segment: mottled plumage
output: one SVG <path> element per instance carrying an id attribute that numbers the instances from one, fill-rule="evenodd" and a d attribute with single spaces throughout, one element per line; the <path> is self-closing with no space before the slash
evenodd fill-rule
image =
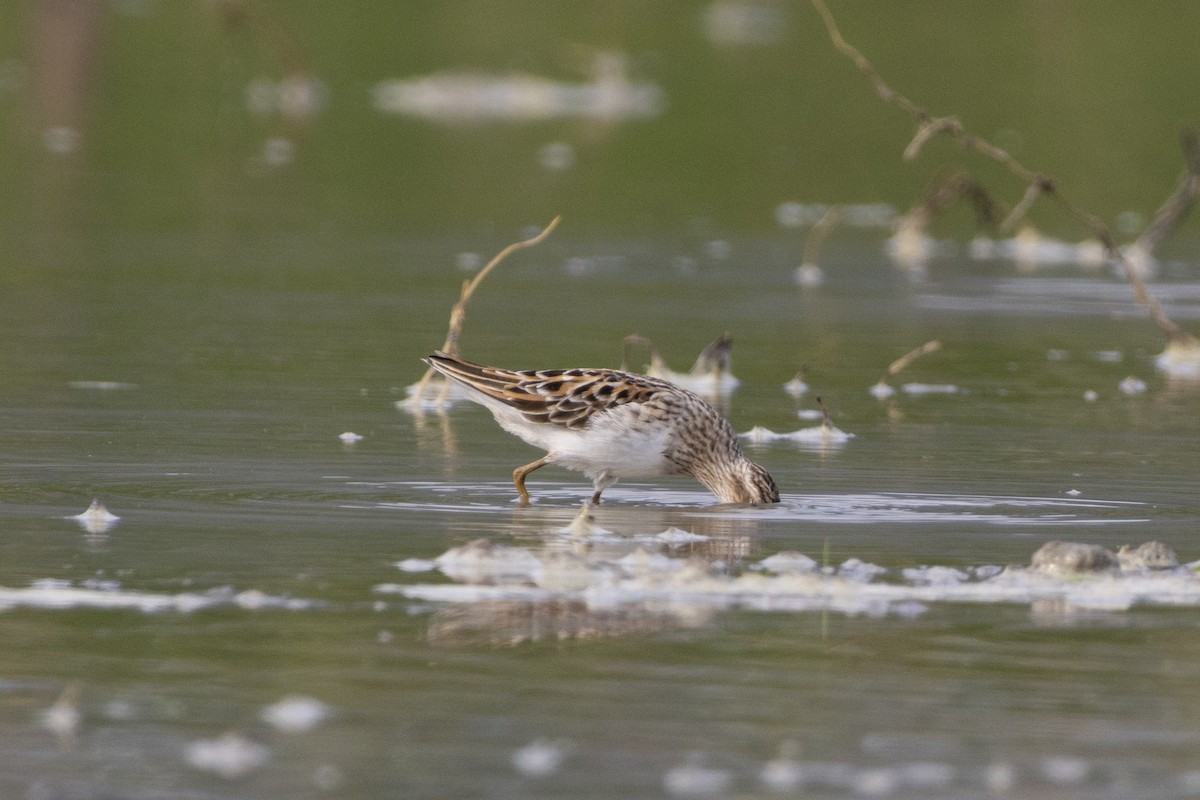
<path id="1" fill-rule="evenodd" d="M 697 395 L 666 381 L 622 371 L 603 369 L 578 369 L 513 371 L 478 365 L 438 351 L 424 361 L 463 388 L 471 399 L 489 408 L 502 428 L 548 453 L 545 457 L 514 470 L 513 478 L 523 504 L 529 502 L 523 481 L 530 472 L 551 463 L 582 472 L 594 481 L 593 502 L 599 502 L 601 493 L 619 478 L 683 474 L 694 477 L 725 503 L 773 503 L 779 500 L 778 489 L 767 471 L 743 455 L 732 427 L 724 417 Z"/>

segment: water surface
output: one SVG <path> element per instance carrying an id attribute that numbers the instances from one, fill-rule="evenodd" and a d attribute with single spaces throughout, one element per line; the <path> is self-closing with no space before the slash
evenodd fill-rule
<path id="1" fill-rule="evenodd" d="M 941 174 L 964 168 L 1010 206 L 1025 188 L 946 141 L 904 162 L 911 121 L 878 100 L 803 3 L 577 4 L 359 3 L 351 14 L 327 4 L 125 2 L 104 5 L 102 25 L 56 52 L 33 17 L 87 5 L 42 3 L 0 10 L 0 542 L 0 796 L 30 800 L 450 797 L 1179 798 L 1200 796 L 1196 564 L 1197 384 L 1155 370 L 1164 339 L 1108 265 L 1065 260 L 1085 233 L 1048 203 L 1031 210 L 1056 263 L 1018 267 L 957 207 L 933 224 L 930 262 L 901 271 L 885 255 L 892 222 Z M 1008 149 L 1129 240 L 1153 217 L 1183 167 L 1175 137 L 1194 104 L 1194 4 L 1011 5 L 946 22 L 944 3 L 912 3 L 881 27 L 873 4 L 833 3 L 845 33 L 898 89 Z M 618 366 L 625 335 L 646 335 L 677 370 L 724 332 L 732 333 L 738 390 L 718 401 L 737 429 L 790 433 L 819 424 L 818 395 L 847 439 L 823 446 L 786 439 L 745 445 L 780 483 L 782 503 L 761 509 L 723 507 L 688 479 L 620 482 L 585 524 L 577 519 L 590 483 L 550 466 L 531 478 L 532 507 L 516 508 L 511 470 L 539 456 L 471 404 L 416 416 L 395 407 L 442 336 L 461 282 L 498 250 L 563 215 L 551 239 L 504 262 L 470 302 L 462 355 L 506 367 Z M 448 74 L 485 87 L 546 86 L 576 102 L 531 114 L 510 100 L 451 120 L 379 103 L 380 85 L 440 86 Z M 1108 548 L 1162 541 L 1184 567 L 1063 577 L 1028 571 L 1034 552 L 1053 539 Z M 1165 242 L 1151 289 L 1186 329 L 1200 317 L 1194 219 Z M 831 203 L 846 209 L 819 256 L 825 283 L 803 290 L 795 281 L 811 226 Z M 942 345 L 890 379 L 891 398 L 870 393 L 891 361 L 933 339 Z M 598 112 L 606 88 L 652 100 L 628 113 Z M 79 76 L 64 69 L 81 46 L 97 53 Z M 97 498 L 116 519 L 76 518 Z M 810 390 L 797 398 L 783 389 L 801 370 Z"/>
<path id="2" fill-rule="evenodd" d="M 623 333 L 651 334 L 677 369 L 724 329 L 733 332 L 739 389 L 723 401 L 736 428 L 790 431 L 818 423 L 796 416 L 820 394 L 849 440 L 823 449 L 783 441 L 746 447 L 776 475 L 784 502 L 768 509 L 724 508 L 687 479 L 618 483 L 593 515 L 599 535 L 565 534 L 589 488 L 581 476 L 547 467 L 530 479 L 533 507 L 516 508 L 509 472 L 534 456 L 472 404 L 417 416 L 394 407 L 419 372 L 418 355 L 439 344 L 441 319 L 456 291 L 452 278 L 411 292 L 196 288 L 183 281 L 13 290 L 3 301 L 8 350 L 1 585 L 15 590 L 1 619 L 7 642 L 1 690 L 5 792 L 28 797 L 645 796 L 673 794 L 956 797 L 1047 792 L 1091 797 L 1186 796 L 1196 791 L 1195 610 L 1152 592 L 1119 609 L 1054 590 L 1034 598 L 939 599 L 923 568 L 956 568 L 980 580 L 1056 538 L 1115 547 L 1159 539 L 1193 562 L 1195 386 L 1156 374 L 1151 357 L 1162 344 L 1154 328 L 1108 280 L 1074 284 L 1085 307 L 1010 309 L 1006 297 L 1036 290 L 1042 278 L 991 277 L 965 261 L 923 284 L 897 280 L 880 254 L 846 252 L 854 267 L 814 293 L 793 288 L 787 266 L 744 262 L 739 247 L 686 282 L 670 270 L 671 243 L 646 243 L 645 256 L 623 256 L 608 273 L 573 275 L 550 254 L 494 276 L 472 308 L 463 345 L 470 356 L 513 366 L 617 365 Z M 484 594 L 444 602 L 404 587 L 453 585 L 437 568 L 400 569 L 479 539 L 549 559 L 572 553 L 602 566 L 635 556 L 693 560 L 729 581 L 779 552 L 800 552 L 835 571 L 857 561 L 880 574 L 855 577 L 910 593 L 878 605 L 815 604 L 801 597 L 674 595 Z M 891 360 L 931 337 L 944 344 L 892 381 L 954 387 L 878 400 L 867 391 Z M 325 715 L 303 732 L 282 731 L 262 719 L 263 709 L 295 696 L 319 700 Z M 121 519 L 106 531 L 89 532 L 73 518 L 97 496 Z M 56 735 L 43 716 L 65 694 L 78 722 Z M 796 400 L 781 388 L 802 366 L 812 390 Z M 1132 396 L 1117 388 L 1131 374 L 1148 385 Z M 587 299 L 582 316 L 560 310 L 564 299 Z M 859 273 L 886 282 L 886 291 L 857 282 Z"/>

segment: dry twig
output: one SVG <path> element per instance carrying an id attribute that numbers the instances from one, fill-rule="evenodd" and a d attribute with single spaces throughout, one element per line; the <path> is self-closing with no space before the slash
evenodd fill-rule
<path id="1" fill-rule="evenodd" d="M 447 336 L 440 350 L 448 354 L 458 355 L 458 345 L 465 320 L 465 309 L 467 303 L 484 278 L 512 252 L 539 244 L 556 228 L 562 217 L 556 216 L 541 232 L 531 238 L 508 245 L 495 256 L 472 278 L 464 281 L 459 300 L 455 304 L 451 311 Z M 416 385 L 409 400 L 414 407 L 419 407 L 423 400 L 426 389 L 435 372 L 432 368 L 428 368 Z M 445 382 L 436 400 L 439 404 L 444 401 L 449 389 L 449 383 Z"/>
<path id="2" fill-rule="evenodd" d="M 889 365 L 880 380 L 883 382 L 888 378 L 893 377 L 908 366 L 919 357 L 940 350 L 941 344 L 939 340 L 931 340 L 897 359 Z"/>
<path id="3" fill-rule="evenodd" d="M 451 311 L 449 330 L 441 351 L 451 355 L 458 355 L 458 344 L 465 319 L 465 306 L 476 289 L 486 276 L 512 252 L 534 246 L 545 240 L 557 226 L 561 218 L 556 216 L 541 232 L 529 239 L 510 244 L 495 256 L 472 278 L 464 282 L 460 298 Z"/>
<path id="4" fill-rule="evenodd" d="M 1147 307 L 1152 317 L 1174 346 L 1200 350 L 1200 341 L 1186 332 L 1166 316 L 1156 298 L 1149 294 L 1140 278 L 1116 243 L 1108 226 L 1100 219 L 1065 198 L 1052 178 L 1028 169 L 1004 150 L 977 136 L 968 133 L 960 121 L 952 117 L 937 118 L 886 83 L 865 56 L 843 38 L 834 18 L 823 0 L 809 0 L 823 21 L 834 48 L 849 58 L 870 82 L 880 98 L 903 109 L 912 116 L 917 126 L 917 132 L 905 152 L 905 158 L 914 158 L 926 142 L 938 134 L 948 134 L 956 138 L 965 149 L 978 152 L 1007 168 L 1012 174 L 1027 184 L 1025 195 L 1005 220 L 1003 228 L 1010 228 L 1039 197 L 1048 195 L 1070 216 L 1086 228 L 1104 247 L 1110 258 L 1122 267 L 1130 283 L 1136 300 Z"/>
<path id="5" fill-rule="evenodd" d="M 802 265 L 810 265 L 814 267 L 818 265 L 820 249 L 828 236 L 841 220 L 842 214 L 841 208 L 835 205 L 829 207 L 821 217 L 811 228 L 805 242 L 803 256 Z"/>
<path id="6" fill-rule="evenodd" d="M 870 393 L 880 399 L 885 399 L 890 397 L 896 392 L 887 381 L 909 366 L 913 362 L 924 355 L 941 350 L 941 344 L 939 340 L 930 340 L 919 347 L 909 352 L 892 362 L 887 368 L 876 384 L 869 389 Z"/>
<path id="7" fill-rule="evenodd" d="M 827 438 L 831 435 L 834 429 L 829 411 L 821 396 L 815 398 L 822 415 L 822 429 L 823 435 Z"/>
<path id="8" fill-rule="evenodd" d="M 1181 135 L 1181 144 L 1184 154 L 1186 165 L 1174 192 L 1158 210 L 1154 218 L 1132 246 L 1147 256 L 1151 255 L 1173 230 L 1186 218 L 1192 207 L 1200 190 L 1200 146 L 1195 131 L 1186 128 Z"/>
<path id="9" fill-rule="evenodd" d="M 921 202 L 905 213 L 902 224 L 914 226 L 919 232 L 924 233 L 936 217 L 961 198 L 969 200 L 981 225 L 993 228 L 999 226 L 1002 215 L 1002 204 L 980 183 L 965 171 L 958 171 L 946 177 L 937 179 L 929 188 Z"/>

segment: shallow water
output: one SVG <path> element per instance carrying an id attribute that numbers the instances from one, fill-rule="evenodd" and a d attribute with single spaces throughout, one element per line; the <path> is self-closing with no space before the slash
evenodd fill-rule
<path id="1" fill-rule="evenodd" d="M 1200 384 L 1155 370 L 1165 340 L 1053 202 L 1036 202 L 1029 220 L 1064 241 L 983 242 L 962 208 L 934 224 L 930 263 L 900 271 L 885 256 L 891 221 L 925 194 L 935 176 L 966 168 L 1002 202 L 1016 203 L 1023 188 L 947 141 L 902 160 L 913 129 L 831 45 L 812 8 L 764 1 L 686 4 L 408 3 L 168 3 L 122 0 L 88 22 L 87 3 L 8 4 L 0 13 L 0 359 L 0 798 L 35 800 L 354 798 L 1179 798 L 1200 796 L 1196 407 Z M 1147 224 L 1183 168 L 1175 130 L 1194 103 L 1196 4 L 979 5 L 946 35 L 945 3 L 911 3 L 880 27 L 874 3 L 832 3 L 846 35 L 899 91 L 991 138 L 1129 240 Z M 621 482 L 582 520 L 587 480 L 549 467 L 531 477 L 532 507 L 515 508 L 511 469 L 538 456 L 471 404 L 417 416 L 395 407 L 442 336 L 461 281 L 501 248 L 562 214 L 553 237 L 506 260 L 471 301 L 461 344 L 464 356 L 509 367 L 617 366 L 627 334 L 649 336 L 676 370 L 728 330 L 740 387 L 719 402 L 739 432 L 773 430 L 745 447 L 776 476 L 784 501 L 767 509 L 724 507 L 687 479 Z M 1182 567 L 1064 575 L 1028 569 L 1035 552 L 1053 539 L 1117 549 L 1155 540 L 1174 548 Z M 1200 319 L 1195 219 L 1165 241 L 1152 291 L 1188 330 Z M 844 209 L 820 256 L 823 284 L 799 289 L 796 274 L 813 228 L 831 202 Z M 932 351 L 872 392 L 890 362 L 934 339 Z M 821 397 L 843 439 L 814 437 Z M 802 370 L 807 394 L 784 391 Z"/>
<path id="2" fill-rule="evenodd" d="M 818 423 L 795 415 L 821 396 L 848 439 L 824 448 L 786 440 L 746 446 L 780 483 L 784 502 L 766 509 L 718 507 L 701 487 L 682 479 L 618 483 L 587 525 L 570 528 L 590 487 L 580 476 L 547 467 L 530 478 L 534 506 L 515 508 L 510 470 L 535 456 L 472 404 L 416 416 L 395 407 L 440 336 L 457 277 L 412 255 L 413 284 L 403 291 L 375 279 L 334 288 L 212 287 L 136 277 L 85 288 L 70 283 L 13 288 L 0 302 L 6 365 L 0 600 L 0 737 L 0 794 L 16 797 L 612 797 L 616 796 L 1177 797 L 1200 795 L 1195 584 L 1191 571 L 1005 582 L 1044 542 L 1059 539 L 1116 547 L 1158 539 L 1196 562 L 1196 385 L 1158 375 L 1151 359 L 1164 343 L 1117 283 L 1100 277 L 994 275 L 995 267 L 947 260 L 920 283 L 898 278 L 876 247 L 834 253 L 826 286 L 805 293 L 791 285 L 790 263 L 756 258 L 771 242 L 740 241 L 685 280 L 670 267 L 674 243 L 615 244 L 608 269 L 580 274 L 567 265 L 581 244 L 562 238 L 485 283 L 468 316 L 464 353 L 510 366 L 617 365 L 625 333 L 649 334 L 677 369 L 725 329 L 735 334 L 734 370 L 743 385 L 724 401 L 735 428 L 789 432 Z M 452 580 L 439 556 L 480 538 L 519 557 L 516 573 Z M 954 389 L 901 392 L 882 402 L 868 392 L 890 361 L 933 337 L 943 343 L 892 381 Z M 818 572 L 787 579 L 762 566 L 779 552 L 808 555 Z M 119 519 L 105 530 L 74 519 L 96 497 Z M 1195 313 L 1194 296 L 1161 291 L 1182 320 Z M 796 400 L 782 386 L 803 366 L 811 391 Z M 1131 375 L 1146 381 L 1145 392 L 1125 395 L 1117 385 Z M 438 243 L 412 243 L 401 252 L 437 253 Z M 575 314 L 562 300 L 584 297 L 588 307 Z"/>

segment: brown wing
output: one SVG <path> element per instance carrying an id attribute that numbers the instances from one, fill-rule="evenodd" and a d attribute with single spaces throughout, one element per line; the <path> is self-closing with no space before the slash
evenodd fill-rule
<path id="1" fill-rule="evenodd" d="M 644 376 L 609 369 L 582 369 L 514 371 L 479 365 L 438 351 L 425 360 L 434 369 L 454 380 L 518 411 L 529 421 L 554 424 L 570 428 L 583 428 L 594 415 L 628 403 L 644 403 L 663 391 L 676 392 L 681 391 L 673 385 Z"/>

